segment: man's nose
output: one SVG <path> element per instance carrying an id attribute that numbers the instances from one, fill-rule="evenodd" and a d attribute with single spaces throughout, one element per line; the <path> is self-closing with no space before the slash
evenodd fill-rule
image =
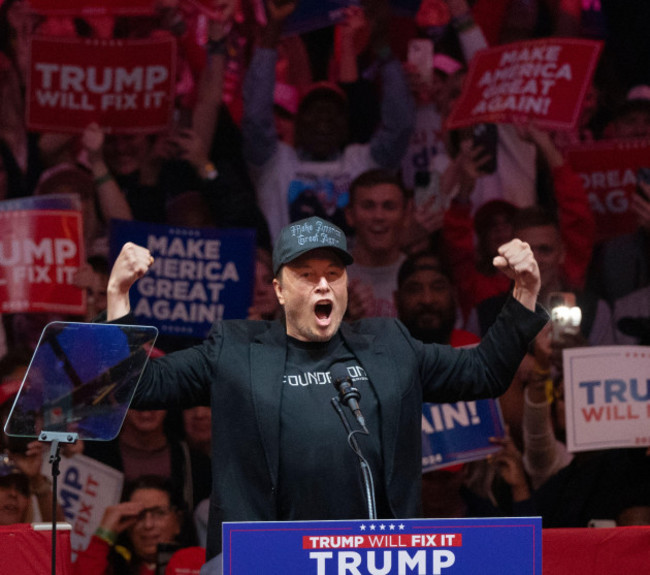
<path id="1" fill-rule="evenodd" d="M 323 275 L 322 277 L 321 275 L 317 285 L 317 290 L 320 291 L 328 291 L 330 288 L 329 284 L 325 276 Z"/>

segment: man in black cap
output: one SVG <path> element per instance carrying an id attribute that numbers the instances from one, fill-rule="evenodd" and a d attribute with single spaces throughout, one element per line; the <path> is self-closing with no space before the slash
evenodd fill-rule
<path id="1" fill-rule="evenodd" d="M 313 216 L 282 228 L 273 251 L 274 289 L 284 312 L 283 321 L 230 320 L 216 322 L 204 343 L 148 362 L 134 398 L 134 407 L 145 409 L 210 404 L 212 409 L 213 484 L 207 548 L 208 559 L 221 550 L 220 530 L 222 521 L 318 520 L 368 518 L 368 512 L 356 455 L 348 448 L 347 433 L 329 403 L 334 392 L 330 372 L 335 364 L 342 364 L 363 397 L 361 405 L 369 433 L 359 441 L 374 478 L 378 518 L 418 517 L 420 508 L 421 455 L 421 401 L 447 402 L 497 396 L 506 390 L 529 344 L 548 318 L 543 310 L 535 311 L 540 281 L 537 264 L 529 247 L 517 239 L 501 247 L 494 263 L 514 280 L 513 298 L 508 301 L 499 320 L 477 348 L 461 350 L 419 342 L 395 319 L 377 318 L 341 323 L 347 304 L 347 265 L 352 262 L 343 232 L 333 224 Z M 130 310 L 128 289 L 154 262 L 148 249 L 128 242 L 117 258 L 109 281 L 107 320 L 123 322 Z"/>

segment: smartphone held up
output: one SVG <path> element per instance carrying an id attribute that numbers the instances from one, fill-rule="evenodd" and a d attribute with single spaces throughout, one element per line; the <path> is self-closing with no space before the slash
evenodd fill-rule
<path id="1" fill-rule="evenodd" d="M 549 303 L 551 310 L 551 320 L 552 324 L 551 337 L 553 342 L 559 343 L 568 335 L 575 336 L 579 334 L 582 320 L 582 313 L 580 308 L 576 304 L 575 294 L 568 292 L 555 292 L 550 294 L 549 299 Z"/>

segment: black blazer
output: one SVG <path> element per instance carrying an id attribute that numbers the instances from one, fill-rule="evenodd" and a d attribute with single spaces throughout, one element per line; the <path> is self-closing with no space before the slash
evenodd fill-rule
<path id="1" fill-rule="evenodd" d="M 287 348 L 286 327 L 280 322 L 232 320 L 216 322 L 204 343 L 149 362 L 136 391 L 133 406 L 143 408 L 187 407 L 202 404 L 212 406 L 212 490 L 206 557 L 211 558 L 221 550 L 221 522 L 226 521 L 277 521 L 276 500 L 279 468 L 280 402 Z M 433 344 L 426 345 L 412 338 L 403 324 L 394 319 L 376 318 L 341 325 L 340 332 L 345 343 L 366 371 L 379 403 L 384 476 L 374 480 L 383 481 L 394 518 L 419 517 L 421 468 L 421 406 L 423 401 L 450 402 L 499 396 L 508 388 L 530 342 L 547 321 L 548 315 L 540 308 L 534 314 L 511 298 L 494 326 L 478 346 L 471 349 L 459 349 Z"/>

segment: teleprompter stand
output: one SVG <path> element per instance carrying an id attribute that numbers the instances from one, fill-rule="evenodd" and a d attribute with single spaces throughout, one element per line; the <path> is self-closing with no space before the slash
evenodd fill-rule
<path id="1" fill-rule="evenodd" d="M 65 322 L 52 322 L 45 327 L 31 361 L 4 428 L 8 436 L 37 439 L 41 442 L 50 444 L 50 463 L 53 495 L 52 510 L 52 575 L 56 575 L 56 523 L 60 448 L 62 444 L 75 444 L 78 440 L 91 441 L 110 441 L 118 435 L 139 381 L 158 334 L 156 327 Z"/>
<path id="2" fill-rule="evenodd" d="M 60 443 L 71 444 L 77 443 L 78 437 L 78 433 L 58 432 L 48 432 L 42 431 L 39 437 L 39 441 L 51 443 L 49 462 L 51 465 L 52 489 L 52 523 L 51 540 L 52 558 L 51 571 L 52 575 L 56 575 L 56 543 L 57 521 L 57 501 L 59 468 L 60 458 Z"/>

